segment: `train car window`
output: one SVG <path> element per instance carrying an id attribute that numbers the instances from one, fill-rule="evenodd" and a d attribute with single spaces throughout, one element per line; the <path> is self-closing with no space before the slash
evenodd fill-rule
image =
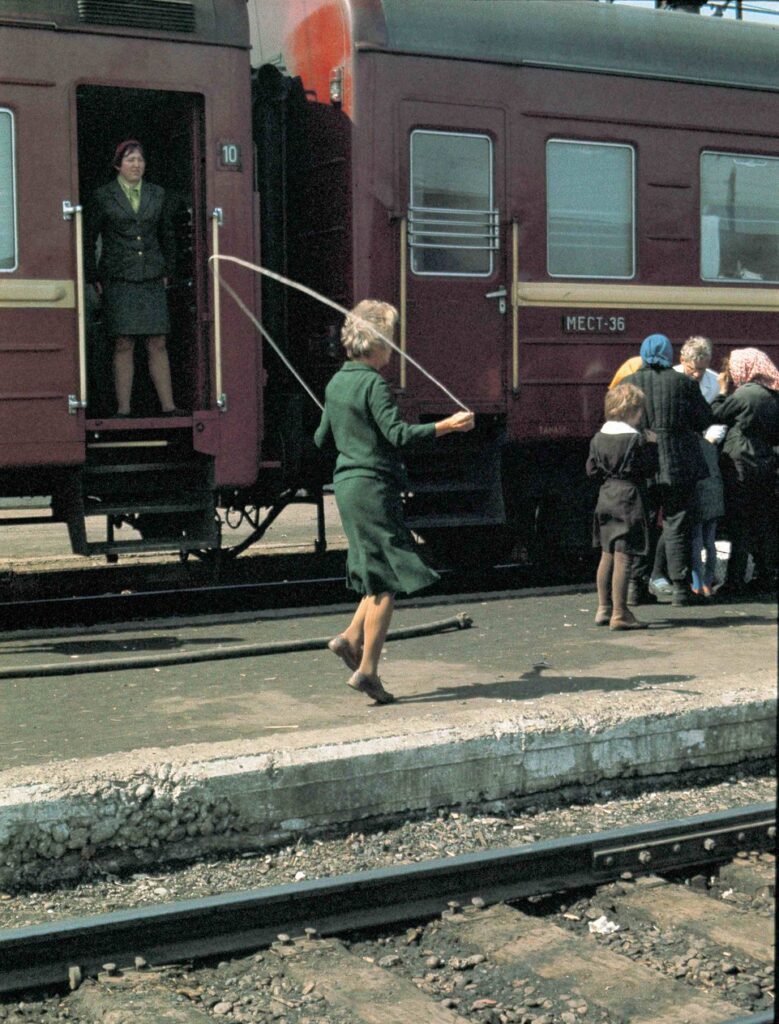
<path id="1" fill-rule="evenodd" d="M 624 279 L 633 277 L 635 272 L 635 154 L 632 146 L 564 140 L 549 140 L 546 151 L 547 191 L 547 268 L 550 276 Z"/>
<path id="2" fill-rule="evenodd" d="M 779 159 L 726 153 L 706 152 L 701 155 L 701 279 L 708 280 L 779 282 Z"/>
<path id="3" fill-rule="evenodd" d="M 0 272 L 16 270 L 17 263 L 16 208 L 14 140 L 14 129 L 13 114 L 9 110 L 0 108 Z"/>
<path id="4" fill-rule="evenodd" d="M 491 276 L 495 252 L 499 246 L 498 210 L 493 209 L 493 152 L 491 139 L 485 135 L 422 130 L 414 130 L 411 135 L 411 203 L 408 215 L 408 233 L 411 269 L 416 275 Z"/>

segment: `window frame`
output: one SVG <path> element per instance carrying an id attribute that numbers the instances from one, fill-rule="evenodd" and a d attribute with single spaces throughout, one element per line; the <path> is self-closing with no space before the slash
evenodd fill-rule
<path id="1" fill-rule="evenodd" d="M 699 191 L 698 214 L 698 273 L 700 281 L 708 284 L 735 285 L 750 287 L 775 287 L 779 282 L 779 278 L 770 280 L 763 279 L 754 281 L 738 277 L 703 277 L 703 207 L 704 203 L 703 180 L 703 160 L 704 156 L 727 157 L 736 159 L 779 162 L 779 156 L 768 154 L 751 153 L 740 151 L 727 151 L 706 149 L 700 151 L 698 167 L 698 185 Z"/>
<path id="2" fill-rule="evenodd" d="M 18 217 L 18 200 L 16 166 L 16 147 L 15 143 L 16 133 L 15 117 L 14 112 L 11 108 L 0 106 L 0 115 L 7 114 L 10 119 L 10 143 L 11 197 L 11 226 L 13 241 L 13 267 L 0 267 L 0 273 L 12 273 L 19 269 L 19 260 Z"/>
<path id="3" fill-rule="evenodd" d="M 409 203 L 407 212 L 409 216 L 407 245 L 409 250 L 408 268 L 414 277 L 453 277 L 477 279 L 489 279 L 496 274 L 496 263 L 495 254 L 500 251 L 500 222 L 498 209 L 494 206 L 495 196 L 495 142 L 491 135 L 486 132 L 462 131 L 450 129 L 414 128 L 409 135 Z M 414 173 L 413 140 L 416 134 L 434 135 L 461 138 L 485 139 L 489 146 L 489 185 L 488 208 L 483 211 L 459 211 L 453 208 L 435 208 L 415 207 L 412 202 L 414 191 Z M 415 246 L 412 240 L 411 213 L 416 209 L 442 213 L 473 212 L 482 213 L 489 219 L 495 240 L 493 245 L 481 247 L 473 246 L 420 245 Z M 463 250 L 485 252 L 489 253 L 489 269 L 484 272 L 436 271 L 417 270 L 414 266 L 414 248 L 424 249 Z"/>
<path id="4" fill-rule="evenodd" d="M 636 147 L 632 142 L 605 142 L 596 140 L 572 139 L 554 137 L 546 140 L 544 174 L 545 180 L 546 220 L 546 272 L 548 277 L 558 279 L 601 280 L 634 280 L 638 275 L 636 233 L 637 223 Z M 631 219 L 631 245 L 630 249 L 631 273 L 626 275 L 586 274 L 559 273 L 550 271 L 549 171 L 549 146 L 556 143 L 567 145 L 582 145 L 609 148 L 627 149 L 630 153 L 631 189 L 630 215 Z"/>

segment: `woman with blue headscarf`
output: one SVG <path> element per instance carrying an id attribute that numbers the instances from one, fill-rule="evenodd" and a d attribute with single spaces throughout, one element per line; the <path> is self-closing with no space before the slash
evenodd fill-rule
<path id="1" fill-rule="evenodd" d="M 673 353 L 671 342 L 664 334 L 652 334 L 644 340 L 640 349 L 642 367 L 624 380 L 642 389 L 646 400 L 646 426 L 657 434 L 659 469 L 650 486 L 651 503 L 662 515 L 662 533 L 666 548 L 669 575 L 673 585 L 673 605 L 684 605 L 690 603 L 690 514 L 697 481 L 709 475 L 696 437 L 711 424 L 713 417 L 696 381 L 673 371 Z M 648 592 L 649 570 L 652 563 L 651 554 L 634 559 L 628 598 L 629 605 L 648 603 L 654 599 Z"/>

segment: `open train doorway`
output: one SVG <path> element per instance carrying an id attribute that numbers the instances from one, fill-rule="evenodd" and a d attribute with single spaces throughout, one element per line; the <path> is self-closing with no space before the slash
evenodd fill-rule
<path id="1" fill-rule="evenodd" d="M 117 176 L 111 162 L 118 142 L 136 138 L 143 146 L 146 161 L 145 180 L 164 187 L 175 231 L 176 265 L 167 288 L 170 328 L 167 342 L 175 407 L 190 411 L 209 407 L 207 315 L 207 247 L 205 210 L 203 98 L 198 95 L 166 91 L 84 85 L 77 88 L 79 202 L 86 210 L 96 189 Z M 102 319 L 99 298 L 93 288 L 87 288 L 88 419 L 110 417 L 117 406 L 113 381 L 113 338 L 108 337 Z M 136 344 L 132 407 L 138 418 L 157 416 L 159 401 L 149 375 L 145 346 Z"/>

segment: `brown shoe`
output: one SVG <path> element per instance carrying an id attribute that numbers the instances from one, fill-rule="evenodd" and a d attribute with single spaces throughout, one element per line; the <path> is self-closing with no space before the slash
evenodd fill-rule
<path id="1" fill-rule="evenodd" d="M 599 605 L 597 609 L 594 621 L 596 625 L 601 626 L 609 625 L 612 617 L 612 607 L 607 605 L 601 606 Z"/>
<path id="2" fill-rule="evenodd" d="M 360 661 L 358 655 L 353 650 L 349 643 L 343 635 L 339 635 L 329 641 L 327 645 L 330 651 L 343 660 L 347 667 L 354 673 L 358 668 Z"/>
<path id="3" fill-rule="evenodd" d="M 627 631 L 644 629 L 648 628 L 648 623 L 642 622 L 631 616 L 629 619 L 612 616 L 609 625 L 611 630 L 616 631 Z"/>
<path id="4" fill-rule="evenodd" d="M 375 701 L 380 704 L 388 704 L 394 701 L 394 696 L 385 690 L 378 676 L 370 676 L 356 670 L 348 682 L 349 686 L 359 691 L 364 693 Z"/>

